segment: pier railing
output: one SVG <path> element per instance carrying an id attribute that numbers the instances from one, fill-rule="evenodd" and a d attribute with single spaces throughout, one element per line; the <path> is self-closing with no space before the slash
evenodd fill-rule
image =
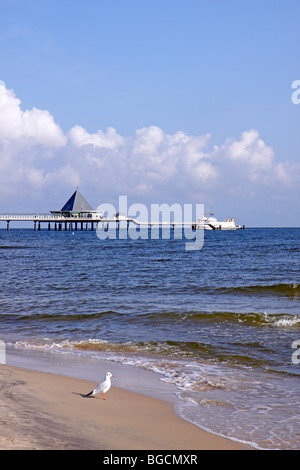
<path id="1" fill-rule="evenodd" d="M 74 222 L 88 221 L 89 222 L 131 222 L 137 225 L 171 225 L 181 225 L 181 226 L 194 224 L 194 222 L 180 222 L 172 221 L 168 222 L 160 221 L 139 221 L 131 217 L 119 217 L 115 216 L 111 217 L 88 216 L 66 216 L 55 214 L 39 214 L 31 213 L 33 214 L 11 213 L 0 213 L 0 221 L 37 221 L 45 222 L 49 221 Z"/>
<path id="2" fill-rule="evenodd" d="M 12 220 L 30 220 L 28 221 L 37 220 L 64 220 L 65 218 L 61 216 L 57 215 L 43 214 L 38 214 L 34 213 L 30 214 L 14 213 L 4 213 L 0 214 L 0 220 L 5 220 L 3 221 Z"/>
<path id="3" fill-rule="evenodd" d="M 89 225 L 91 229 L 94 229 L 94 223 L 96 224 L 100 222 L 108 221 L 107 219 L 103 219 L 96 215 L 90 214 L 87 216 L 66 216 L 62 214 L 27 213 L 0 213 L 0 222 L 3 221 L 7 223 L 7 230 L 10 230 L 10 222 L 34 222 L 34 230 L 41 230 L 41 223 L 48 223 L 48 230 L 52 229 L 51 228 L 51 224 L 54 224 L 54 229 L 57 230 L 67 230 L 67 224 L 69 227 L 69 229 L 73 229 L 73 223 L 76 231 L 77 229 L 77 224 L 81 225 L 81 229 L 83 230 L 83 224 L 85 224 L 87 230 Z M 118 221 L 114 217 L 113 221 Z"/>
<path id="4" fill-rule="evenodd" d="M 48 223 L 48 230 L 52 229 L 50 224 L 54 224 L 54 230 L 67 230 L 68 225 L 69 230 L 73 230 L 73 226 L 77 230 L 78 225 L 82 231 L 85 223 L 85 229 L 88 230 L 88 226 L 93 230 L 95 226 L 97 227 L 99 223 L 108 227 L 110 223 L 115 223 L 120 228 L 124 222 L 129 229 L 129 224 L 132 223 L 137 226 L 150 228 L 154 226 L 166 227 L 167 226 L 175 228 L 175 227 L 194 226 L 196 222 L 156 221 L 140 221 L 135 218 L 115 215 L 110 217 L 104 217 L 97 214 L 65 216 L 61 214 L 15 213 L 0 213 L 0 222 L 3 221 L 7 223 L 7 230 L 10 230 L 10 222 L 34 222 L 34 230 L 41 230 L 41 223 Z"/>

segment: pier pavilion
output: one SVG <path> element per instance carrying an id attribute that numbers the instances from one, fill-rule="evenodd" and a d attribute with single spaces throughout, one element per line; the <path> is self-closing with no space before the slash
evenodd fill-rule
<path id="1" fill-rule="evenodd" d="M 51 211 L 51 213 L 66 217 L 91 217 L 95 212 L 89 204 L 84 198 L 78 190 L 76 190 L 65 204 L 60 211 Z"/>

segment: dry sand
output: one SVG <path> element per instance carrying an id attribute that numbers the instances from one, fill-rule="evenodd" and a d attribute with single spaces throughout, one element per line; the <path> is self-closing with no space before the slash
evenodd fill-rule
<path id="1" fill-rule="evenodd" d="M 97 397 L 83 398 L 82 395 L 90 391 L 96 384 L 87 381 L 0 364 L 0 450 L 8 449 L 69 450 L 73 449 L 96 450 L 163 450 L 246 449 L 243 445 L 205 432 L 177 416 L 172 405 L 166 402 L 119 389 L 113 386 L 107 395 L 105 401 Z"/>

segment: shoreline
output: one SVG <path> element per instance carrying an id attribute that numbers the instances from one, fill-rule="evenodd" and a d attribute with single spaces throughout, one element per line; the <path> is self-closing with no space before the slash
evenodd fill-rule
<path id="1" fill-rule="evenodd" d="M 167 401 L 118 388 L 113 385 L 104 402 L 100 397 L 86 398 L 81 397 L 95 387 L 96 383 L 88 380 L 76 378 L 14 366 L 1 364 L 0 385 L 0 407 L 1 411 L 0 450 L 164 450 L 234 450 L 251 449 L 249 446 L 206 432 L 177 415 L 172 404 Z"/>

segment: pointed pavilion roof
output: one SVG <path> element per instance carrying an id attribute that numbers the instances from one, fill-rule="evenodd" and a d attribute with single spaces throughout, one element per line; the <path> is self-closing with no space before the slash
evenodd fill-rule
<path id="1" fill-rule="evenodd" d="M 76 190 L 66 203 L 61 210 L 61 212 L 88 212 L 93 210 L 92 208 L 84 198 L 78 190 Z"/>

